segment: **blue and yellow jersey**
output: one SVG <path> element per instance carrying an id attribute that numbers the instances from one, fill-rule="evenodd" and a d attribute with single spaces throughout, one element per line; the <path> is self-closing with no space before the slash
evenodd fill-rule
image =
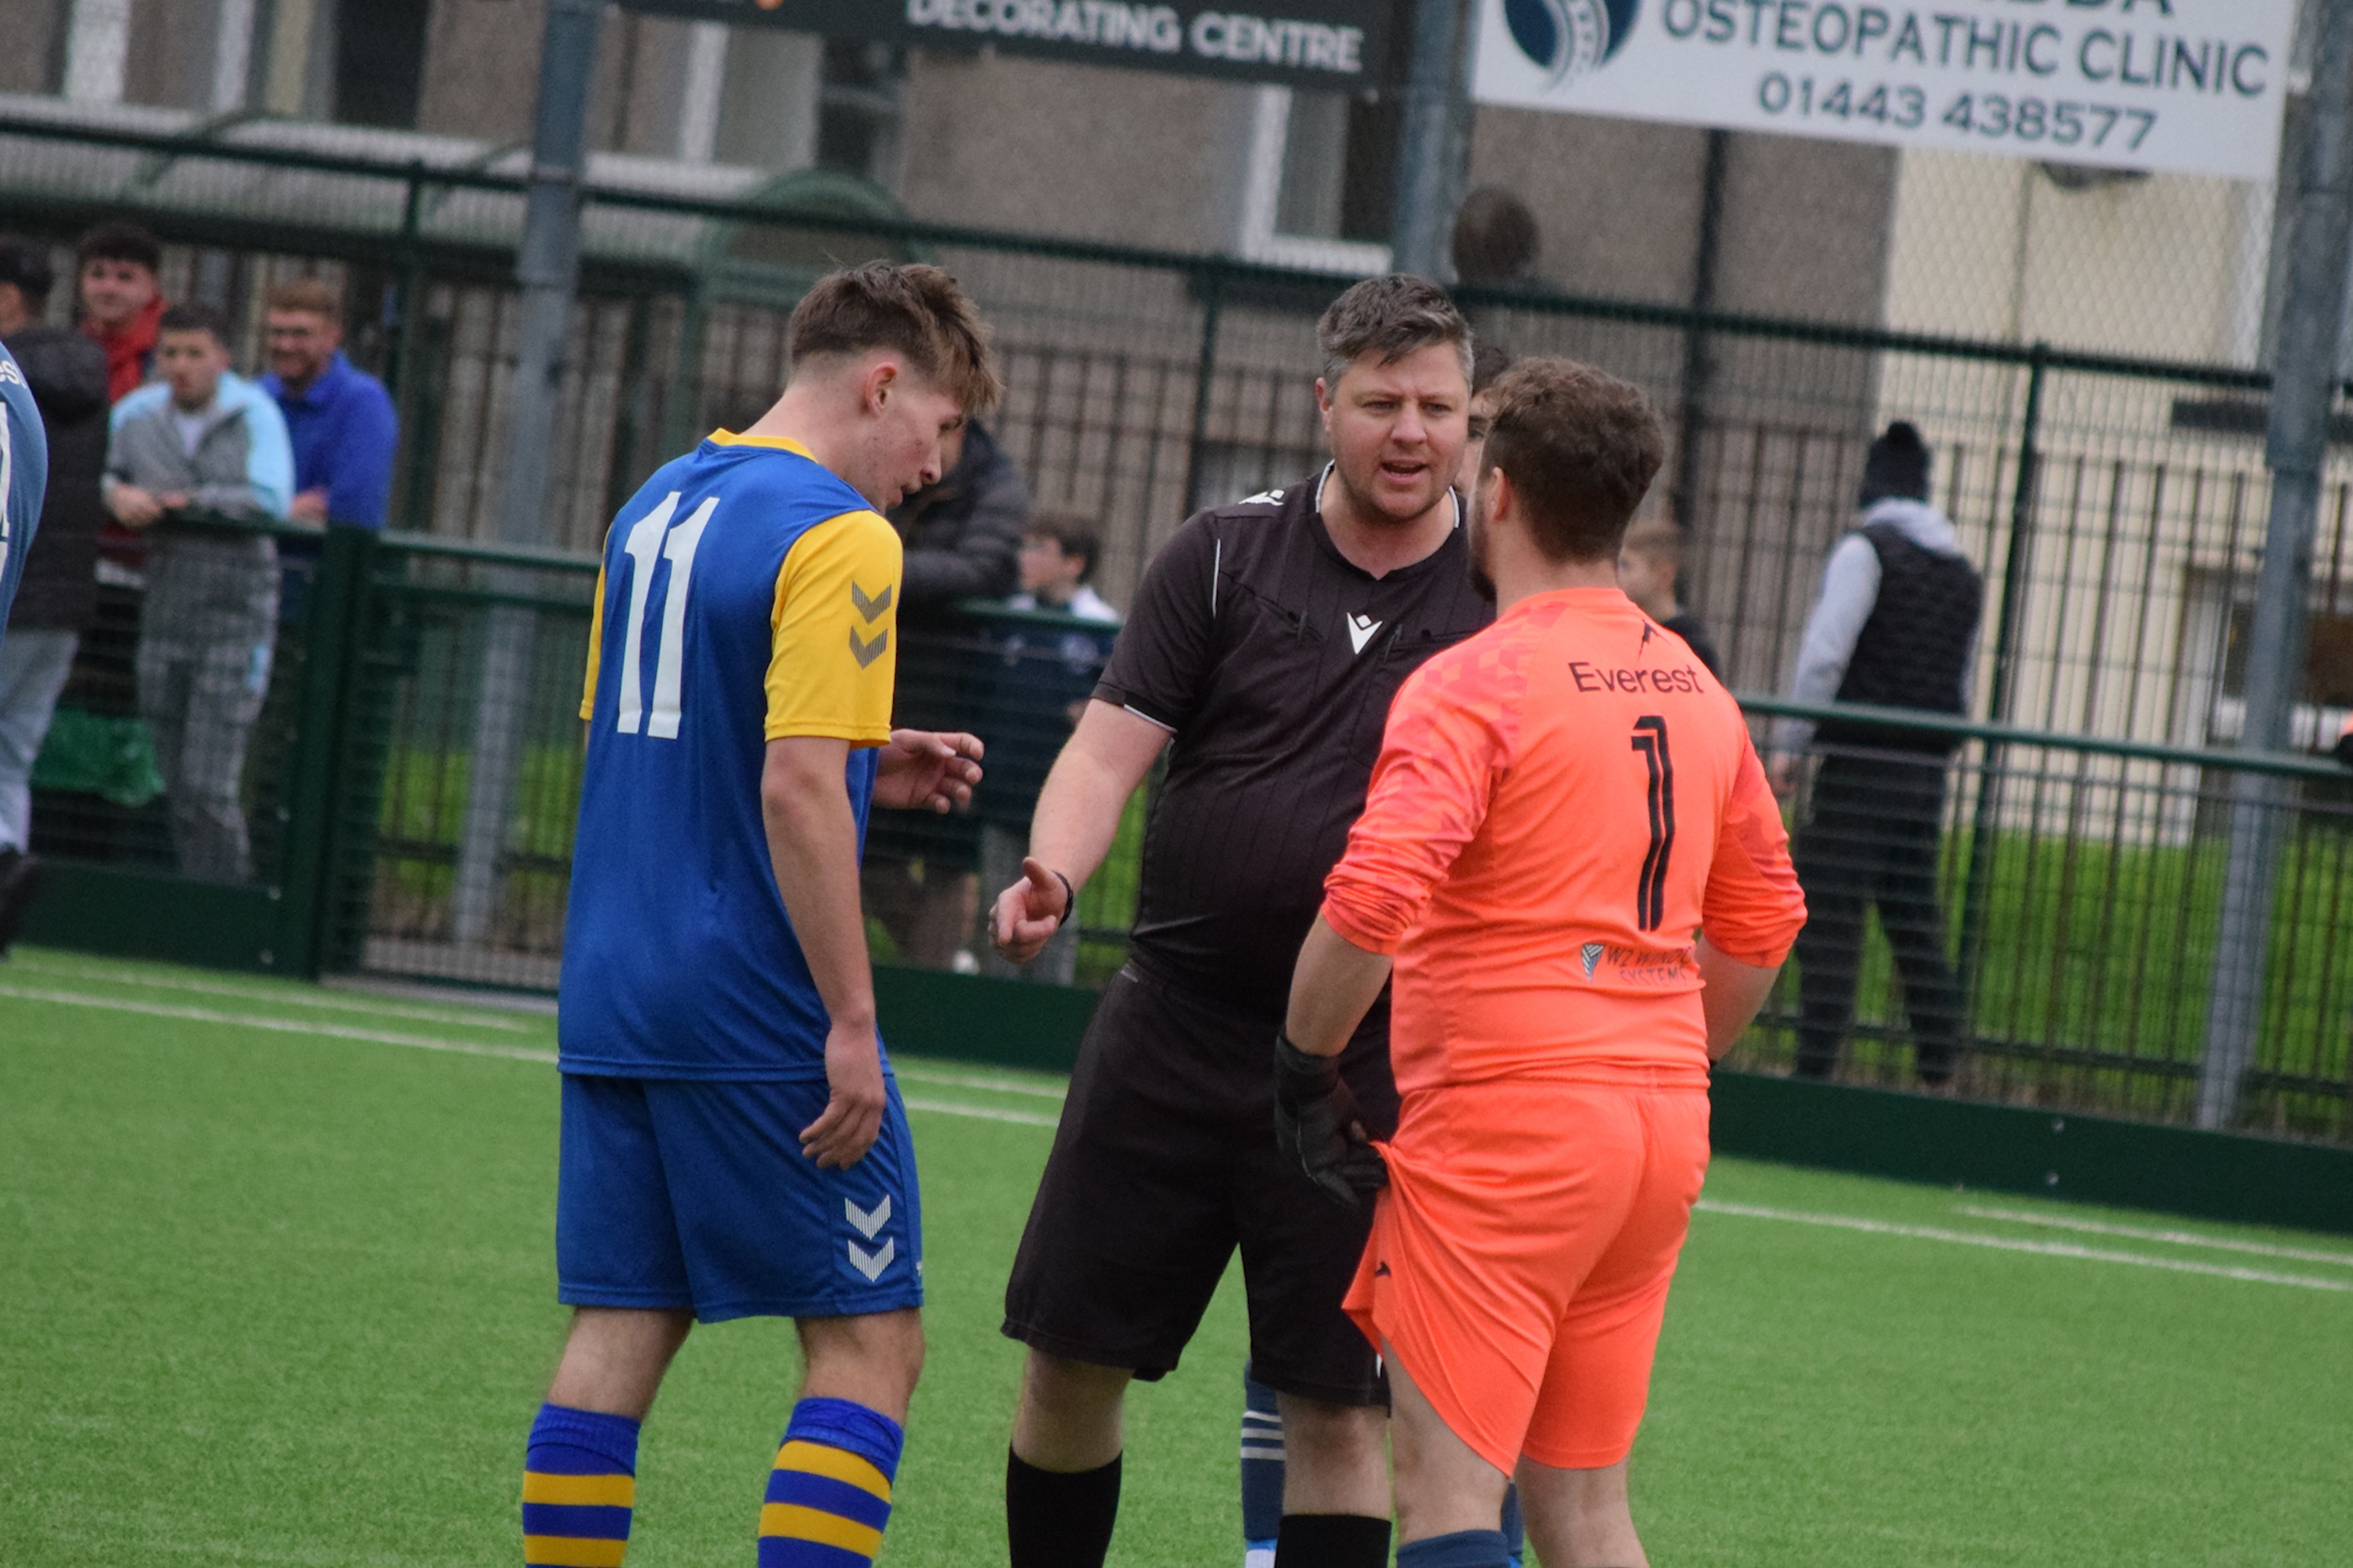
<path id="1" fill-rule="evenodd" d="M 759 798 L 767 742 L 791 736 L 838 737 L 853 745 L 844 784 L 863 840 L 880 745 L 888 740 L 902 554 L 896 533 L 851 488 L 792 442 L 719 434 L 656 472 L 618 515 L 605 541 L 582 714 L 590 727 L 560 980 L 561 1064 L 566 1072 L 712 1080 L 822 1079 L 828 1020 L 775 882 Z"/>

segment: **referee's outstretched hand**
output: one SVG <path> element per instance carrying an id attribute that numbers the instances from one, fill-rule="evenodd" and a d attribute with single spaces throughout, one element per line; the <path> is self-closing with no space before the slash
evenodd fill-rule
<path id="1" fill-rule="evenodd" d="M 824 1169 L 846 1169 L 861 1160 L 878 1138 L 887 1103 L 877 1036 L 872 1023 L 861 1028 L 835 1023 L 829 1031 L 825 1048 L 825 1065 L 830 1096 L 826 1109 L 798 1135 L 804 1154 Z"/>
<path id="2" fill-rule="evenodd" d="M 1353 1211 L 1361 1208 L 1363 1195 L 1380 1191 L 1388 1181 L 1385 1160 L 1372 1145 L 1355 1097 L 1339 1074 L 1337 1057 L 1318 1056 L 1302 1050 L 1278 1030 L 1275 1052 L 1275 1133 L 1281 1154 L 1298 1164 L 1310 1182 L 1339 1206 Z"/>
<path id="3" fill-rule="evenodd" d="M 991 931 L 993 945 L 1001 956 L 1013 963 L 1028 963 L 1039 954 L 1065 918 L 1072 890 L 1061 877 L 1037 859 L 1024 857 L 1023 879 L 1005 888 L 997 898 L 992 913 Z"/>

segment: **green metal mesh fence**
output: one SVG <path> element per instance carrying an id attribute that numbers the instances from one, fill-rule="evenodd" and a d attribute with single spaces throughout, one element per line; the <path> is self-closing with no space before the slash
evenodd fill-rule
<path id="1" fill-rule="evenodd" d="M 831 261 L 923 254 L 954 269 L 995 325 L 1010 393 L 993 426 L 1044 508 L 1097 519 L 1105 540 L 1097 584 L 1118 603 L 1187 511 L 1301 477 L 1321 463 L 1313 320 L 1346 280 L 1181 256 L 761 207 L 730 193 L 591 189 L 584 278 L 560 412 L 547 555 L 468 547 L 495 535 L 514 355 L 515 170 L 415 147 L 413 164 L 296 150 L 258 129 L 223 147 L 156 134 L 68 135 L 0 121 L 0 173 L 29 197 L 10 220 L 60 243 L 98 215 L 137 215 L 167 238 L 167 291 L 229 306 L 253 359 L 261 298 L 278 280 L 316 275 L 344 292 L 356 357 L 392 380 L 404 424 L 392 536 L 334 530 L 319 554 L 284 541 L 261 702 L 234 790 L 250 864 L 188 865 L 138 678 L 146 585 L 136 559 L 118 560 L 75 671 L 37 802 L 36 848 L 160 909 L 200 885 L 223 960 L 546 987 L 556 973 L 582 742 L 577 712 L 595 550 L 616 505 L 657 464 L 713 426 L 754 419 L 782 381 L 784 320 L 806 281 Z M 1979 728 L 1939 777 L 1927 837 L 1938 940 L 1956 968 L 1955 1080 L 1969 1095 L 2180 1119 L 2192 1113 L 2205 1042 L 2229 760 L 2206 752 L 2237 737 L 2240 662 L 2268 491 L 2261 447 L 2265 391 L 2241 321 L 2169 343 L 2181 362 L 2118 356 L 2154 340 L 2120 307 L 2094 320 L 2031 255 L 2012 280 L 2016 320 L 1994 323 L 1932 269 L 1891 279 L 1886 328 L 1863 328 L 1526 291 L 1462 291 L 1479 331 L 1518 354 L 1574 354 L 1645 386 L 1667 422 L 1673 451 L 1650 505 L 1689 531 L 1687 597 L 1717 638 L 1735 689 L 1767 695 L 1783 684 L 1830 545 L 1850 524 L 1865 446 L 1890 418 L 1917 422 L 1935 453 L 1934 490 L 1988 585 L 1975 709 L 2032 737 Z M 1061 623 L 968 613 L 907 629 L 901 717 L 977 729 L 992 746 L 992 779 L 972 817 L 877 826 L 875 850 L 899 885 L 869 879 L 878 952 L 989 962 L 975 932 L 1088 672 Z M 2315 765 L 2270 803 L 2282 848 L 2261 1047 L 2245 1078 L 2242 1120 L 2283 1132 L 2343 1139 L 2353 991 L 2334 939 L 2347 911 L 2344 788 Z M 2353 705 L 2353 472 L 2334 457 L 2315 558 L 2313 650 L 2297 738 L 2329 737 Z M 1915 1073 L 1917 1033 L 1881 925 L 1864 918 L 1851 964 L 1857 1019 L 1831 1058 L 1841 1076 L 1892 1083 Z M 1132 904 L 1140 799 L 1054 972 L 1084 979 L 1113 967 Z M 1743 1060 L 1795 1064 L 1803 1009 L 1793 979 Z M 2222 237 L 2187 259 L 2213 272 L 2244 215 L 2189 190 L 2181 221 Z M 1928 165 L 1906 221 L 1954 197 Z M 60 897 L 52 920 L 98 920 L 98 904 Z"/>

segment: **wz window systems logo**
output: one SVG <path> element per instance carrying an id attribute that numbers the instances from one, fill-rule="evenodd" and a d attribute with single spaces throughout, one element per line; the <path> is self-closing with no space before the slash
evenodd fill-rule
<path id="1" fill-rule="evenodd" d="M 1547 86 L 1591 72 L 1614 57 L 1632 32 L 1641 0 L 1503 0 L 1504 18 L 1514 45 L 1547 75 Z"/>

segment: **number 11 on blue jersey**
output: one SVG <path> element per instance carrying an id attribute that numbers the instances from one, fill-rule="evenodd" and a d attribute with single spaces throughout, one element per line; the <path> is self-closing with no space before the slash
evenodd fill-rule
<path id="1" fill-rule="evenodd" d="M 616 722 L 620 733 L 645 733 L 653 738 L 676 739 L 680 729 L 683 637 L 691 574 L 698 545 L 719 502 L 715 496 L 706 499 L 675 529 L 669 527 L 681 495 L 674 490 L 652 511 L 631 527 L 623 550 L 631 560 L 630 605 L 625 632 Z M 651 714 L 644 712 L 641 671 L 646 613 L 655 567 L 664 557 L 672 563 L 662 616 Z"/>

